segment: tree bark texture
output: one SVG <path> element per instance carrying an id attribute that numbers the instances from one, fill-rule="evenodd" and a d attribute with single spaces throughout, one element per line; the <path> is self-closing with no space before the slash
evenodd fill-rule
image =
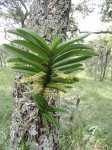
<path id="1" fill-rule="evenodd" d="M 22 78 L 23 75 L 17 74 L 15 81 L 14 94 L 13 92 L 14 102 L 14 109 L 12 117 L 12 122 L 10 136 L 11 134 L 11 145 L 13 150 L 20 150 L 19 146 L 23 144 L 24 145 L 31 144 L 32 146 L 31 150 L 59 150 L 59 133 L 57 128 L 51 124 L 49 124 L 50 128 L 50 132 L 47 132 L 44 126 L 44 125 L 43 121 L 41 117 L 38 113 L 38 109 L 36 107 L 34 102 L 29 94 L 23 94 L 24 90 L 25 92 L 25 87 L 18 85 L 18 81 Z M 36 32 L 43 37 L 49 42 L 47 43 L 51 43 L 52 40 L 60 34 L 64 34 L 64 41 L 66 38 L 67 25 L 68 23 L 70 6 L 71 2 L 70 0 L 34 0 L 30 11 L 30 19 L 28 27 Z M 50 97 L 50 101 L 54 101 L 54 97 Z M 24 141 L 22 141 L 22 136 L 24 139 Z"/>

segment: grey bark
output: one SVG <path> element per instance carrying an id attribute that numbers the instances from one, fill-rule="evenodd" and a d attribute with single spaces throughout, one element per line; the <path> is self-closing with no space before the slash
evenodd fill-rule
<path id="1" fill-rule="evenodd" d="M 12 117 L 12 122 L 10 136 L 11 134 L 11 145 L 13 150 L 17 150 L 21 149 L 17 146 L 21 143 L 22 143 L 21 138 L 23 134 L 24 136 L 25 141 L 24 143 L 25 145 L 30 144 L 32 144 L 35 150 L 59 150 L 59 134 L 58 129 L 51 124 L 49 124 L 50 128 L 50 132 L 48 133 L 45 128 L 41 116 L 38 112 L 38 110 L 35 106 L 34 102 L 29 94 L 23 94 L 24 90 L 25 92 L 25 87 L 23 87 L 17 84 L 18 82 L 22 77 L 19 73 L 16 77 L 13 98 L 14 96 L 14 109 Z M 70 0 L 34 0 L 32 5 L 31 7 L 29 28 L 34 30 L 48 41 L 50 44 L 52 40 L 60 34 L 64 34 L 64 41 L 66 38 L 67 25 L 68 23 L 70 6 L 71 2 Z M 51 97 L 50 98 L 51 103 L 55 104 L 55 99 Z M 55 114 L 58 119 L 60 118 Z M 32 150 L 33 148 L 29 148 Z"/>
<path id="2" fill-rule="evenodd" d="M 56 37 L 60 34 L 63 34 L 66 39 L 66 34 L 68 21 L 70 5 L 71 4 L 70 0 L 39 0 L 35 0 L 32 5 L 31 9 L 30 18 L 30 28 L 34 30 L 42 36 L 49 42 L 51 42 L 54 37 Z"/>

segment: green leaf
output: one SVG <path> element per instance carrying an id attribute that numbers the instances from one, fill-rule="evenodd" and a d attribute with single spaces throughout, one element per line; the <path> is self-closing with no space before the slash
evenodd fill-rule
<path id="1" fill-rule="evenodd" d="M 46 110 L 47 110 L 48 106 L 48 102 L 44 99 L 46 98 L 42 98 L 44 97 L 37 95 L 39 94 L 35 94 L 35 95 L 37 98 L 38 99 L 42 102 Z"/>
<path id="2" fill-rule="evenodd" d="M 60 127 L 59 123 L 58 122 L 54 117 L 55 116 L 51 116 L 53 115 L 48 112 L 45 112 L 44 115 L 46 118 L 48 120 L 58 127 Z"/>
<path id="3" fill-rule="evenodd" d="M 26 70 L 18 69 L 13 68 L 14 71 L 16 72 L 20 72 L 25 74 L 28 75 L 32 76 L 36 74 L 35 72 Z"/>
<path id="4" fill-rule="evenodd" d="M 63 49 L 68 47 L 70 45 L 76 42 L 82 41 L 82 40 L 91 34 L 92 33 L 88 33 L 81 36 L 77 37 L 76 38 L 65 42 L 59 45 L 57 49 L 56 50 L 55 54 L 60 53 Z"/>
<path id="5" fill-rule="evenodd" d="M 36 68 L 31 66 L 18 65 L 20 64 L 14 64 L 16 65 L 11 68 L 18 69 L 31 71 L 37 73 L 41 71 Z"/>
<path id="6" fill-rule="evenodd" d="M 21 37 L 27 40 L 28 40 L 28 37 L 25 36 L 20 33 L 16 30 L 9 29 L 11 30 L 7 30 L 7 32 Z"/>
<path id="7" fill-rule="evenodd" d="M 42 115 L 45 126 L 46 130 L 49 131 L 49 126 L 45 115 L 44 114 L 43 112 Z"/>
<path id="8" fill-rule="evenodd" d="M 30 36 L 28 37 L 32 37 L 35 41 L 37 43 L 42 47 L 47 50 L 49 51 L 50 49 L 49 45 L 48 45 L 44 39 L 40 37 L 37 33 L 24 28 L 20 28 L 22 29 L 17 29 L 18 32 L 24 35 L 24 34 Z"/>
<path id="9" fill-rule="evenodd" d="M 33 43 L 35 43 L 35 40 L 30 36 L 26 34 L 23 34 L 19 32 L 16 30 L 7 30 L 7 32 L 8 32 L 15 35 L 22 37 L 20 38 L 24 38 L 24 39 Z M 37 44 L 37 43 L 36 41 L 36 45 L 40 46 Z"/>
<path id="10" fill-rule="evenodd" d="M 61 34 L 60 36 L 56 38 L 53 42 L 51 46 L 51 51 L 55 51 L 55 50 L 60 42 L 62 41 L 62 37 L 63 37 Z"/>
<path id="11" fill-rule="evenodd" d="M 49 111 L 52 112 L 58 112 L 67 113 L 67 110 L 63 108 L 51 106 L 49 106 Z"/>
<path id="12" fill-rule="evenodd" d="M 35 95 L 33 96 L 36 101 L 40 103 L 41 103 L 41 104 L 44 109 L 43 111 L 47 111 L 48 109 L 48 102 L 45 100 L 46 99 L 41 96 L 37 94 L 33 94 Z"/>
<path id="13" fill-rule="evenodd" d="M 82 57 L 70 58 L 66 59 L 58 62 L 51 66 L 54 68 L 55 68 L 66 65 L 71 64 L 73 64 L 90 58 L 93 56 L 80 56 Z"/>
<path id="14" fill-rule="evenodd" d="M 87 50 L 74 50 L 67 52 L 58 56 L 55 58 L 54 57 L 53 64 L 66 59 L 71 57 L 78 56 L 97 56 L 97 54 L 95 52 Z"/>
<path id="15" fill-rule="evenodd" d="M 21 139 L 21 140 L 18 146 L 20 150 L 26 150 L 26 148 L 25 137 L 24 132 L 22 132 Z"/>
<path id="16" fill-rule="evenodd" d="M 69 74 L 73 73 L 77 71 L 84 70 L 84 68 L 73 68 L 75 69 L 65 70 L 63 71 L 64 73 Z"/>
<path id="17" fill-rule="evenodd" d="M 21 64 L 30 65 L 31 67 L 31 63 L 27 61 L 22 60 L 24 59 L 18 58 L 12 58 L 10 59 L 6 62 L 11 63 Z M 40 72 L 40 70 L 37 68 L 35 69 L 39 70 L 38 72 Z"/>
<path id="18" fill-rule="evenodd" d="M 45 44 L 44 42 L 46 42 L 39 36 L 41 40 L 42 39 L 43 40 L 43 44 L 44 43 L 42 46 L 42 47 L 40 45 L 37 39 L 37 37 L 36 39 L 33 35 L 32 37 L 32 33 L 29 33 L 30 31 L 22 28 L 23 29 L 10 30 L 6 31 L 12 34 L 14 34 L 23 38 L 26 40 L 31 42 L 38 46 L 38 48 L 42 48 L 44 52 L 49 56 L 50 56 L 50 54 L 48 50 L 46 49 L 44 49 L 44 44 Z M 38 36 L 35 32 L 34 33 Z M 24 30 L 24 31 L 23 32 L 23 30 Z M 27 31 L 28 31 L 28 32 L 27 33 Z M 31 31 L 31 32 L 32 32 L 33 31 Z M 48 46 L 48 45 L 47 44 L 47 46 Z M 49 48 L 50 50 L 50 47 Z"/>
<path id="19" fill-rule="evenodd" d="M 36 106 L 43 112 L 46 110 L 46 106 L 44 104 L 41 99 L 41 97 L 36 94 L 31 93 L 33 94 L 32 95 L 34 98 Z"/>
<path id="20" fill-rule="evenodd" d="M 56 57 L 61 54 L 72 50 L 90 50 L 94 51 L 95 50 L 91 47 L 87 45 L 83 44 L 74 44 L 70 45 L 62 50 L 60 53 L 56 54 L 55 53 L 55 57 Z"/>
<path id="21" fill-rule="evenodd" d="M 48 60 L 48 56 L 44 50 L 44 49 L 39 46 L 38 46 L 35 44 L 29 41 L 21 40 L 16 40 L 12 41 L 12 43 L 21 44 L 19 45 L 25 46 L 25 47 L 39 55 L 41 57 L 45 59 L 46 60 Z"/>
<path id="22" fill-rule="evenodd" d="M 26 64 L 30 64 L 28 63 L 22 59 L 20 58 L 12 58 L 6 61 L 9 63 L 19 63 Z"/>
<path id="23" fill-rule="evenodd" d="M 26 62 L 20 58 L 11 58 L 6 61 L 9 63 L 25 63 L 26 65 Z"/>
<path id="24" fill-rule="evenodd" d="M 14 54 L 14 55 L 19 57 L 23 59 L 25 61 L 29 62 L 29 65 L 30 63 L 33 67 L 34 66 L 42 71 L 45 71 L 46 70 L 44 66 L 43 66 L 39 63 L 37 62 L 41 62 L 44 60 L 38 56 L 37 56 L 33 54 L 22 50 L 15 47 L 11 46 L 7 44 L 4 44 L 4 48 L 10 52 L 10 53 Z"/>
<path id="25" fill-rule="evenodd" d="M 77 63 L 73 64 L 65 65 L 60 67 L 54 68 L 57 70 L 63 71 L 64 70 L 73 69 L 84 65 L 80 64 L 75 64 Z"/>

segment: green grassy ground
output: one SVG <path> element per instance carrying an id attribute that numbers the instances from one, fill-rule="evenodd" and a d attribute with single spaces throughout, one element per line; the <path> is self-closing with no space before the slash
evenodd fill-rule
<path id="1" fill-rule="evenodd" d="M 112 83 L 108 80 L 106 80 L 102 82 L 97 81 L 97 82 L 92 78 L 81 78 L 80 82 L 75 84 L 73 90 L 69 92 L 68 97 L 69 100 L 71 95 L 72 96 L 74 95 L 73 94 L 78 92 L 80 96 L 80 104 L 76 109 L 74 113 L 73 123 L 72 128 L 68 131 L 64 132 L 62 135 L 62 140 L 61 142 L 62 146 L 62 150 L 68 150 L 71 144 L 71 149 L 75 150 L 73 149 L 80 150 L 82 147 L 82 150 L 112 150 Z"/>
<path id="2" fill-rule="evenodd" d="M 72 127 L 68 130 L 65 129 L 61 134 L 60 145 L 61 143 L 62 150 L 94 150 L 112 150 L 112 118 L 112 82 L 106 79 L 105 81 L 101 82 L 97 81 L 96 83 L 93 78 L 87 77 L 89 78 L 81 78 L 80 82 L 75 84 L 73 90 L 68 93 L 68 95 L 64 95 L 66 96 L 61 99 L 65 99 L 65 98 L 69 101 L 73 96 L 78 94 L 80 96 L 81 102 L 80 100 L 80 104 L 76 109 L 75 107 L 75 111 L 73 114 Z M 0 150 L 8 150 L 9 144 L 9 131 L 11 120 L 12 106 L 13 108 L 12 100 L 12 96 L 13 82 L 15 75 L 16 74 L 11 71 L 12 70 L 6 69 L 2 71 L 0 71 Z"/>
<path id="3" fill-rule="evenodd" d="M 5 69 L 5 70 L 0 71 L 0 150 L 8 150 L 9 144 L 9 131 L 11 120 L 12 106 L 13 108 L 12 98 L 12 94 L 13 84 L 15 73 L 14 73 L 10 70 L 9 69 Z"/>

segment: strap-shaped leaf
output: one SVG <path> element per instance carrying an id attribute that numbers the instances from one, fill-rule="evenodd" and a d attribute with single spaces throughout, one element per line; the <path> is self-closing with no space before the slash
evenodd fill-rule
<path id="1" fill-rule="evenodd" d="M 37 73 L 41 71 L 36 68 L 31 66 L 28 66 L 16 64 L 11 68 L 16 69 L 18 69 L 31 71 Z"/>
<path id="2" fill-rule="evenodd" d="M 43 97 L 38 95 L 39 94 L 35 94 L 36 99 L 39 99 L 43 104 L 45 108 L 46 111 L 48 108 L 48 103 Z"/>
<path id="3" fill-rule="evenodd" d="M 51 113 L 47 112 L 45 112 L 44 115 L 46 118 L 48 120 L 58 127 L 60 126 L 58 122 Z"/>
<path id="4" fill-rule="evenodd" d="M 32 66 L 31 65 L 28 61 L 26 61 L 22 60 L 24 59 L 18 58 L 12 58 L 6 61 L 9 63 L 24 64 Z"/>
<path id="5" fill-rule="evenodd" d="M 32 37 L 40 46 L 49 51 L 50 49 L 49 45 L 48 45 L 44 39 L 40 37 L 37 33 L 24 28 L 20 28 L 22 29 L 18 29 L 16 30 L 22 34 L 23 34 L 27 35 L 26 34 L 30 36 L 28 37 Z"/>
<path id="6" fill-rule="evenodd" d="M 54 69 L 62 71 L 65 70 L 76 68 L 84 65 L 80 64 L 75 64 L 77 63 L 73 64 L 65 65 Z"/>
<path id="7" fill-rule="evenodd" d="M 23 63 L 27 64 L 25 61 L 20 58 L 12 58 L 7 61 L 9 63 Z"/>
<path id="8" fill-rule="evenodd" d="M 63 37 L 61 34 L 60 36 L 56 38 L 53 42 L 51 46 L 51 51 L 54 51 L 55 53 L 55 50 L 59 44 L 62 40 L 62 36 Z"/>
<path id="9" fill-rule="evenodd" d="M 21 40 L 16 40 L 12 41 L 12 43 L 21 44 L 19 45 L 25 46 L 25 47 L 39 55 L 41 57 L 45 59 L 46 60 L 48 60 L 48 56 L 44 50 L 44 49 L 39 46 L 38 46 L 35 44 L 29 41 Z"/>
<path id="10" fill-rule="evenodd" d="M 44 47 L 41 47 L 35 38 L 34 37 L 33 38 L 31 34 L 29 35 L 30 34 L 24 31 L 24 34 L 23 31 L 19 31 L 23 29 L 17 29 L 15 30 L 7 30 L 9 31 L 6 31 L 10 33 L 21 37 L 28 41 L 32 42 L 33 43 L 39 47 L 42 48 L 45 53 L 49 56 L 50 56 L 50 54 L 48 50 L 44 49 Z M 36 34 L 36 33 L 35 32 L 35 34 Z"/>
<path id="11" fill-rule="evenodd" d="M 45 115 L 44 116 L 45 113 L 40 114 L 42 115 L 45 127 L 47 131 L 49 131 L 49 127 L 47 119 Z"/>
<path id="12" fill-rule="evenodd" d="M 28 37 L 27 37 L 24 35 L 23 35 L 16 30 L 10 29 L 11 30 L 7 30 L 7 32 L 18 36 L 23 38 L 27 40 L 29 40 Z"/>
<path id="13" fill-rule="evenodd" d="M 56 54 L 55 53 L 55 57 L 56 57 L 61 54 L 67 52 L 71 51 L 72 50 L 90 50 L 94 51 L 95 50 L 91 47 L 87 45 L 83 44 L 74 44 L 70 45 L 62 50 L 60 53 Z"/>
<path id="14" fill-rule="evenodd" d="M 12 69 L 13 69 L 17 72 L 19 72 L 29 75 L 34 75 L 40 72 L 40 70 L 37 70 L 37 68 L 29 66 L 17 65 L 13 66 Z"/>
<path id="15" fill-rule="evenodd" d="M 55 68 L 66 65 L 71 64 L 73 64 L 90 58 L 93 56 L 82 56 L 74 58 L 69 58 L 58 62 L 51 66 L 54 68 Z"/>
<path id="16" fill-rule="evenodd" d="M 10 33 L 18 36 L 25 39 L 25 40 L 29 41 L 33 43 L 35 43 L 35 41 L 32 37 L 25 34 L 23 34 L 19 32 L 16 30 L 8 30 L 6 31 Z M 39 46 L 37 42 L 36 41 L 36 45 L 38 45 Z"/>
<path id="17" fill-rule="evenodd" d="M 70 69 L 62 71 L 65 72 L 63 73 L 69 74 L 82 70 L 84 70 L 84 68 L 79 68 L 81 67 L 78 68 Z"/>
<path id="18" fill-rule="evenodd" d="M 98 56 L 98 54 L 92 51 L 88 50 L 72 50 L 70 51 L 60 55 L 55 58 L 54 57 L 53 64 L 68 58 L 76 56 Z"/>
<path id="19" fill-rule="evenodd" d="M 46 107 L 42 101 L 40 97 L 41 96 L 36 95 L 38 94 L 33 94 L 32 92 L 32 96 L 34 97 L 35 102 L 37 106 L 38 108 L 39 106 L 39 108 L 42 112 L 46 111 Z"/>
<path id="20" fill-rule="evenodd" d="M 20 150 L 22 150 L 26 149 L 25 136 L 24 132 L 22 132 L 21 139 L 21 140 L 18 146 Z"/>
<path id="21" fill-rule="evenodd" d="M 23 59 L 19 58 L 12 58 L 10 59 L 6 62 L 10 63 L 23 64 L 32 66 L 32 64 L 28 61 L 24 61 Z M 38 70 L 37 67 L 36 69 Z M 40 73 L 40 70 L 39 71 Z"/>
<path id="22" fill-rule="evenodd" d="M 88 33 L 81 36 L 77 37 L 76 38 L 65 42 L 59 45 L 57 49 L 56 50 L 55 54 L 60 53 L 63 49 L 76 42 L 82 41 L 82 40 L 91 34 L 92 33 Z"/>
<path id="23" fill-rule="evenodd" d="M 45 71 L 46 70 L 44 66 L 43 66 L 39 63 L 37 62 L 41 62 L 44 60 L 38 56 L 37 56 L 33 54 L 22 50 L 15 47 L 11 46 L 7 44 L 4 44 L 5 49 L 12 53 L 13 54 L 19 57 L 28 62 L 33 66 L 34 66 L 43 71 Z"/>
<path id="24" fill-rule="evenodd" d="M 31 76 L 35 75 L 36 73 L 31 71 L 19 69 L 16 69 L 12 67 L 13 71 L 18 72 Z"/>

